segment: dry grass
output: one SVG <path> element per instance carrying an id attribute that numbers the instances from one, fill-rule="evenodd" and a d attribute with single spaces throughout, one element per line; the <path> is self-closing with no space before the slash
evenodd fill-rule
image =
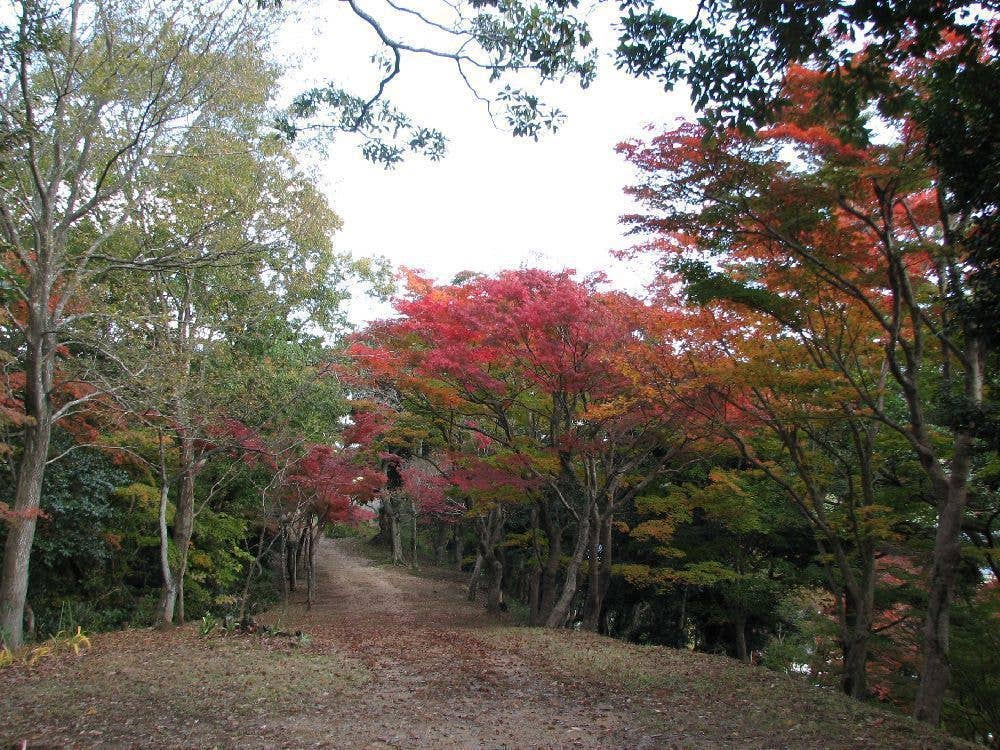
<path id="1" fill-rule="evenodd" d="M 192 627 L 166 634 L 150 631 L 129 631 L 94 637 L 94 648 L 86 654 L 50 660 L 35 669 L 11 668 L 0 675 L 0 690 L 5 696 L 0 714 L 0 738 L 11 741 L 25 739 L 68 745 L 110 742 L 129 745 L 202 745 L 215 743 L 221 737 L 237 745 L 240 738 L 259 738 L 271 720 L 311 709 L 318 703 L 332 708 L 344 706 L 353 691 L 362 687 L 371 678 L 365 667 L 340 654 L 295 645 L 293 640 L 250 636 L 200 637 Z"/>

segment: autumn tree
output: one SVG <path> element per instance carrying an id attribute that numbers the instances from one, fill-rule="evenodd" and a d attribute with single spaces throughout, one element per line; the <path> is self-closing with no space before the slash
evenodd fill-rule
<path id="1" fill-rule="evenodd" d="M 936 723 L 948 677 L 948 614 L 960 558 L 960 536 L 976 444 L 976 416 L 983 404 L 984 340 L 977 325 L 963 313 L 971 292 L 964 234 L 953 229 L 971 218 L 954 212 L 927 153 L 919 125 L 905 116 L 878 123 L 891 136 L 876 140 L 847 114 L 819 115 L 815 105 L 821 74 L 799 67 L 788 76 L 785 91 L 791 102 L 781 122 L 751 137 L 730 132 L 709 141 L 700 126 L 686 125 L 644 143 L 626 143 L 620 148 L 649 178 L 633 191 L 653 212 L 627 219 L 653 236 L 649 247 L 664 254 L 697 298 L 727 297 L 776 321 L 784 332 L 823 353 L 823 364 L 851 393 L 847 416 L 860 416 L 894 432 L 907 443 L 926 474 L 937 515 L 934 550 L 928 566 L 928 604 L 923 636 L 923 661 L 916 716 Z M 786 300 L 812 292 L 840 299 L 838 316 L 860 320 L 826 341 L 813 335 Z M 858 367 L 857 357 L 844 355 L 867 345 L 865 340 L 877 342 L 884 365 Z M 918 87 L 920 68 L 906 72 Z"/>
<path id="2" fill-rule="evenodd" d="M 411 407 L 434 411 L 442 428 L 469 432 L 480 440 L 494 467 L 535 483 L 542 516 L 566 513 L 574 529 L 572 552 L 558 593 L 545 620 L 551 628 L 564 625 L 578 591 L 580 568 L 589 551 L 592 555 L 615 512 L 662 476 L 682 452 L 688 438 L 679 430 L 680 410 L 668 412 L 644 399 L 640 389 L 633 388 L 626 353 L 637 340 L 651 312 L 636 300 L 621 294 L 599 292 L 595 282 L 578 282 L 569 275 L 522 270 L 443 287 L 415 278 L 410 297 L 396 303 L 403 318 L 374 325 L 351 351 L 363 367 L 395 383 L 398 390 L 412 394 Z M 600 610 L 605 577 L 594 560 L 590 594 L 594 601 L 590 610 Z M 548 529 L 550 550 L 558 550 L 562 528 Z"/>
<path id="3" fill-rule="evenodd" d="M 364 465 L 357 447 L 322 445 L 311 445 L 296 463 L 285 481 L 285 512 L 281 520 L 281 553 L 282 575 L 294 578 L 299 559 L 304 560 L 307 577 L 307 605 L 311 607 L 315 598 L 315 557 L 316 545 L 327 523 L 354 523 L 361 519 L 371 517 L 371 512 L 363 507 L 372 501 L 385 484 L 385 475 Z M 296 543 L 289 550 L 287 542 L 291 537 Z M 344 438 L 349 444 L 352 438 L 349 430 Z M 287 595 L 288 584 L 282 581 Z"/>
<path id="4" fill-rule="evenodd" d="M 674 258 L 686 270 L 688 303 L 702 302 L 707 308 L 688 307 L 686 329 L 676 344 L 687 351 L 695 381 L 711 394 L 694 405 L 721 437 L 736 446 L 744 465 L 772 482 L 813 531 L 828 590 L 836 600 L 843 656 L 843 689 L 857 699 L 866 696 L 866 660 L 876 621 L 876 559 L 898 538 L 892 531 L 901 518 L 887 501 L 880 454 L 885 445 L 878 421 L 872 418 L 853 388 L 851 378 L 872 384 L 873 390 L 885 390 L 885 358 L 870 320 L 838 290 L 826 288 L 800 269 L 747 267 L 748 256 L 724 266 L 728 275 L 710 271 L 690 258 Z M 743 471 L 720 470 L 711 475 L 719 492 L 740 495 Z M 681 308 L 682 300 L 671 300 L 671 290 L 664 289 L 665 302 Z M 656 382 L 656 370 L 648 369 L 650 382 Z M 673 276 L 663 280 L 672 286 Z"/>

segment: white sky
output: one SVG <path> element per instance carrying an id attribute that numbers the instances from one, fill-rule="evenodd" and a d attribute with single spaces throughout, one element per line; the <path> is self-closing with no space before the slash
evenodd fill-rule
<path id="1" fill-rule="evenodd" d="M 488 272 L 521 266 L 608 272 L 617 284 L 637 290 L 646 274 L 610 257 L 608 251 L 630 245 L 617 219 L 634 208 L 621 191 L 636 178 L 613 145 L 625 138 L 642 135 L 645 123 L 666 123 L 690 112 L 686 89 L 667 94 L 655 82 L 635 80 L 615 70 L 609 58 L 602 59 L 597 80 L 587 92 L 570 85 L 541 89 L 547 103 L 557 104 L 568 116 L 562 129 L 535 142 L 510 136 L 492 126 L 484 106 L 476 102 L 457 76 L 453 63 L 412 56 L 404 57 L 402 72 L 387 90 L 390 100 L 421 124 L 442 129 L 449 139 L 448 154 L 438 163 L 411 157 L 390 172 L 363 160 L 356 140 L 340 135 L 325 156 L 310 159 L 334 209 L 345 222 L 336 242 L 357 256 L 384 255 L 396 265 L 420 269 L 439 280 L 448 280 L 461 269 Z M 368 60 L 379 47 L 374 33 L 338 2 L 300 9 L 300 17 L 286 26 L 282 46 L 302 61 L 285 85 L 291 92 L 331 79 L 359 94 L 374 91 L 375 74 Z M 357 323 L 385 315 L 388 309 L 357 299 L 351 315 Z M 595 36 L 610 49 L 615 35 L 608 28 L 612 15 L 593 21 Z M 385 7 L 368 0 L 365 9 L 380 18 L 385 17 Z M 395 33 L 404 34 L 413 28 L 402 25 Z M 425 12 L 433 5 L 417 4 Z"/>

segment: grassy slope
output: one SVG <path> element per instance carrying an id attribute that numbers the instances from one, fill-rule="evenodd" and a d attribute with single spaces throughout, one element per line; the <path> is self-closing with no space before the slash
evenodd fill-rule
<path id="1" fill-rule="evenodd" d="M 497 646 L 532 651 L 545 671 L 565 680 L 595 683 L 610 691 L 622 692 L 632 700 L 638 718 L 646 723 L 651 733 L 660 739 L 651 746 L 713 747 L 892 748 L 968 748 L 977 747 L 949 737 L 907 718 L 872 705 L 855 702 L 837 693 L 815 687 L 800 678 L 746 665 L 727 657 L 653 646 L 638 646 L 583 632 L 557 632 L 540 629 L 508 628 L 490 634 Z"/>

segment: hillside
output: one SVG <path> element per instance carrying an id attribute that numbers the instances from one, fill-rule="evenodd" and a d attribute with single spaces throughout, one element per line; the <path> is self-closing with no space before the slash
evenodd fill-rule
<path id="1" fill-rule="evenodd" d="M 127 631 L 96 636 L 87 654 L 47 659 L 32 670 L 13 668 L 0 672 L 0 740 L 4 745 L 24 740 L 37 745 L 96 746 L 411 748 L 415 747 L 756 748 L 946 748 L 967 746 L 905 719 L 811 687 L 800 681 L 720 657 L 654 647 L 633 646 L 589 634 L 520 628 L 488 618 L 481 607 L 466 604 L 458 583 L 377 565 L 359 555 L 351 541 L 325 542 L 318 560 L 319 605 L 307 612 L 300 604 L 270 615 L 270 621 L 293 636 L 201 636 L 193 625 L 170 633 Z"/>

